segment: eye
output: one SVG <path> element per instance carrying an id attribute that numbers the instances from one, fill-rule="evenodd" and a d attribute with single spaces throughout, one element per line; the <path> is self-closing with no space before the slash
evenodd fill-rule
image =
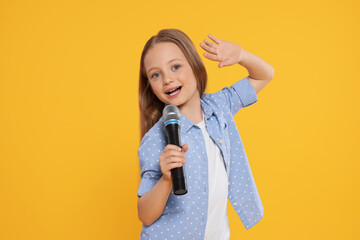
<path id="1" fill-rule="evenodd" d="M 173 68 L 174 69 L 176 70 L 180 68 L 181 66 L 177 64 L 178 65 L 174 65 Z"/>
<path id="2" fill-rule="evenodd" d="M 151 78 L 155 78 L 158 77 L 159 73 L 154 73 L 151 77 Z"/>

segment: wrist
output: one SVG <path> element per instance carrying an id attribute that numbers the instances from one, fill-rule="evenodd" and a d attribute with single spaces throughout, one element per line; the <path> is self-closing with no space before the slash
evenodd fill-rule
<path id="1" fill-rule="evenodd" d="M 172 186 L 172 179 L 171 178 L 167 178 L 165 175 L 162 175 L 162 177 L 160 179 L 163 183 L 167 185 L 171 188 Z"/>
<path id="2" fill-rule="evenodd" d="M 241 48 L 239 56 L 239 60 L 238 64 L 242 65 L 242 66 L 246 63 L 248 54 L 248 52 L 242 48 Z"/>
<path id="3" fill-rule="evenodd" d="M 159 181 L 161 181 L 163 185 L 164 185 L 166 190 L 167 196 L 171 193 L 172 185 L 172 181 L 171 177 L 170 179 L 166 177 L 163 175 L 160 179 Z"/>

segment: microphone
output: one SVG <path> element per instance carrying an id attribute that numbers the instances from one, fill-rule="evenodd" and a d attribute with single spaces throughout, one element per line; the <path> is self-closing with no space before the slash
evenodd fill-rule
<path id="1" fill-rule="evenodd" d="M 180 121 L 181 117 L 179 109 L 174 105 L 166 105 L 163 110 L 163 114 L 162 119 L 164 123 L 164 128 L 167 139 L 168 144 L 172 144 L 180 147 L 181 149 L 180 142 Z M 171 174 L 173 187 L 173 191 L 175 195 L 183 195 L 187 193 L 187 185 L 185 176 L 185 172 L 183 166 L 171 169 Z"/>

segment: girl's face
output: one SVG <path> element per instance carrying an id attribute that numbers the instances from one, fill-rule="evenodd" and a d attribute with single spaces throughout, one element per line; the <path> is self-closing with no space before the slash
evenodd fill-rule
<path id="1" fill-rule="evenodd" d="M 200 96 L 197 87 L 197 82 L 192 70 L 192 69 L 185 56 L 177 45 L 171 42 L 160 42 L 151 47 L 148 51 L 144 59 L 144 63 L 145 69 L 149 82 L 154 93 L 158 98 L 161 101 L 166 104 L 171 104 L 179 107 L 180 111 L 186 107 L 196 106 L 197 102 L 200 102 Z"/>

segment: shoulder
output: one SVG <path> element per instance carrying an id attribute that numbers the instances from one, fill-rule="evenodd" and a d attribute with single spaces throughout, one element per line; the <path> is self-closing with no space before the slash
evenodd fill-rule
<path id="1" fill-rule="evenodd" d="M 156 124 L 144 135 L 141 141 L 139 149 L 139 153 L 142 151 L 148 151 L 152 149 L 162 147 L 164 148 L 165 142 L 165 137 L 166 137 L 163 130 L 163 123 L 161 117 Z"/>
<path id="2" fill-rule="evenodd" d="M 226 95 L 224 93 L 224 89 L 228 87 L 226 87 L 221 90 L 213 93 L 209 93 L 203 94 L 203 95 L 202 99 L 207 103 L 212 106 L 219 106 L 223 105 L 225 100 L 226 100 Z"/>
<path id="3" fill-rule="evenodd" d="M 234 115 L 242 108 L 249 106 L 258 101 L 255 89 L 249 81 L 247 77 L 236 82 L 229 87 L 225 87 L 219 91 L 212 94 L 208 94 L 203 97 L 214 105 L 220 106 L 223 109 L 227 109 L 224 111 L 230 110 L 232 116 Z"/>
<path id="4" fill-rule="evenodd" d="M 207 106 L 211 108 L 213 112 L 218 115 L 221 113 L 226 115 L 231 114 L 226 98 L 226 96 L 223 91 L 223 90 L 213 93 L 209 93 L 205 94 L 204 93 L 202 99 Z"/>

